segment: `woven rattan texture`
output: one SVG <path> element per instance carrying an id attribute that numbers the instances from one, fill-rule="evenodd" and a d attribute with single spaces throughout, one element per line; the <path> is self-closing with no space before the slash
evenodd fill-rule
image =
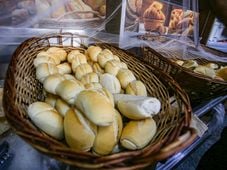
<path id="1" fill-rule="evenodd" d="M 168 74 L 176 80 L 182 88 L 186 91 L 190 98 L 192 104 L 195 105 L 203 101 L 205 101 L 221 95 L 227 94 L 227 82 L 225 81 L 220 80 L 216 79 L 213 79 L 201 74 L 193 72 L 192 70 L 185 68 L 179 65 L 174 62 L 174 59 L 177 59 L 177 55 L 171 56 L 171 59 L 166 57 L 165 58 L 165 54 L 161 54 L 157 52 L 153 49 L 145 47 L 144 49 L 143 47 L 143 57 L 142 55 L 143 60 L 149 64 L 159 68 L 163 71 Z M 194 59 L 196 60 L 198 64 L 206 64 L 212 62 L 204 59 Z M 218 64 L 219 66 L 223 66 L 227 64 L 225 63 L 211 61 L 214 63 Z"/>
<path id="2" fill-rule="evenodd" d="M 127 63 L 129 69 L 135 74 L 136 78 L 144 82 L 147 88 L 149 95 L 156 97 L 162 102 L 162 108 L 160 114 L 153 118 L 157 121 L 158 130 L 155 136 L 148 146 L 143 149 L 134 151 L 124 151 L 110 155 L 101 157 L 88 152 L 87 153 L 77 152 L 67 146 L 64 141 L 58 141 L 48 136 L 33 125 L 26 113 L 27 106 L 36 101 L 44 99 L 43 85 L 38 82 L 35 76 L 35 69 L 33 65 L 33 61 L 39 52 L 47 49 L 51 46 L 56 46 L 64 48 L 68 52 L 75 48 L 83 51 L 87 48 L 84 44 L 88 43 L 88 38 L 71 34 L 60 34 L 58 35 L 50 35 L 40 38 L 32 38 L 27 40 L 18 47 L 13 56 L 7 72 L 4 88 L 3 104 L 7 119 L 16 132 L 20 136 L 38 150 L 67 164 L 84 169 L 105 169 L 109 168 L 114 169 L 140 169 L 151 165 L 158 161 L 166 158 L 192 143 L 196 136 L 194 129 L 190 128 L 189 125 L 191 118 L 191 108 L 189 100 L 186 94 L 174 80 L 166 74 L 144 63 L 131 54 L 112 45 L 104 43 L 97 43 L 103 48 L 108 48 L 124 62 Z M 175 96 L 175 104 L 171 105 L 170 98 Z M 181 136 L 187 137 L 186 141 L 178 140 Z M 73 47 L 77 44 L 80 43 L 80 47 Z"/>

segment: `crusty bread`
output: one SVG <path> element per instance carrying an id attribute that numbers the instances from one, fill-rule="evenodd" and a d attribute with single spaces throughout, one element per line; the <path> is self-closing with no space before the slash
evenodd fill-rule
<path id="1" fill-rule="evenodd" d="M 61 62 L 62 61 L 65 61 L 66 60 L 67 54 L 65 50 L 61 48 L 57 47 L 51 47 L 46 51 L 49 53 L 55 57 L 55 58 L 59 58 Z"/>
<path id="2" fill-rule="evenodd" d="M 73 80 L 64 80 L 57 86 L 56 90 L 56 94 L 60 96 L 63 99 L 69 104 L 74 104 L 75 100 L 76 100 L 77 96 L 80 92 L 84 90 L 84 86 L 83 86 L 75 81 Z"/>
<path id="3" fill-rule="evenodd" d="M 58 73 L 58 67 L 57 69 L 56 65 L 52 64 L 42 63 L 43 64 L 39 64 L 36 69 L 36 77 L 42 84 L 43 82 L 47 76 Z"/>
<path id="4" fill-rule="evenodd" d="M 102 89 L 102 85 L 99 83 L 88 83 L 90 84 L 86 84 L 84 85 L 85 89 L 89 90 L 93 90 Z"/>
<path id="5" fill-rule="evenodd" d="M 57 74 L 53 74 L 46 77 L 43 83 L 44 89 L 48 92 L 52 94 L 55 94 L 56 96 L 56 89 L 59 84 L 64 80 L 66 79 L 60 74 L 58 72 Z"/>
<path id="6" fill-rule="evenodd" d="M 66 114 L 70 108 L 70 107 L 66 102 L 59 98 L 56 100 L 55 107 L 57 111 L 58 111 L 61 116 L 65 117 Z"/>
<path id="7" fill-rule="evenodd" d="M 57 65 L 58 71 L 60 74 L 70 74 L 72 72 L 71 65 L 69 63 L 65 62 L 64 63 Z"/>
<path id="8" fill-rule="evenodd" d="M 36 68 L 38 65 L 43 63 L 56 64 L 54 59 L 48 56 L 49 54 L 47 56 L 43 56 L 37 57 L 35 58 L 33 63 Z"/>
<path id="9" fill-rule="evenodd" d="M 117 107 L 122 114 L 127 117 L 131 119 L 136 120 L 143 119 L 158 114 L 161 108 L 161 104 L 159 100 L 155 98 L 151 97 L 136 96 L 132 95 L 116 94 L 118 95 L 114 95 L 114 97 Z M 116 101 L 117 100 L 119 101 Z"/>
<path id="10" fill-rule="evenodd" d="M 82 77 L 87 74 L 93 72 L 92 68 L 89 64 L 85 63 L 87 64 L 82 64 L 77 67 L 76 66 L 75 75 L 78 80 L 81 80 Z"/>
<path id="11" fill-rule="evenodd" d="M 48 93 L 47 94 L 45 99 L 45 103 L 47 103 L 51 105 L 51 106 L 55 108 L 56 102 L 59 97 L 55 95 Z"/>
<path id="12" fill-rule="evenodd" d="M 27 111 L 28 115 L 34 124 L 39 128 L 49 135 L 57 139 L 62 139 L 64 138 L 63 123 L 63 119 L 55 109 L 50 105 L 44 102 L 36 102 L 31 104 L 30 104 Z"/>
<path id="13" fill-rule="evenodd" d="M 103 50 L 98 46 L 89 46 L 87 50 L 88 54 L 90 58 L 93 62 L 97 62 L 99 60 L 97 58 L 98 54 Z"/>
<path id="14" fill-rule="evenodd" d="M 95 140 L 93 148 L 93 152 L 94 152 L 99 155 L 105 155 L 110 154 L 113 150 L 116 144 L 118 143 L 119 137 L 121 135 L 122 127 L 122 120 L 120 115 L 116 110 L 113 123 L 111 125 L 102 127 L 103 126 L 99 126 L 98 128 L 98 132 L 96 137 Z"/>
<path id="15" fill-rule="evenodd" d="M 81 78 L 81 82 L 84 84 L 94 83 L 98 83 L 99 81 L 99 75 L 98 77 L 97 73 L 92 72 L 90 73 L 89 73 L 85 75 Z"/>
<path id="16" fill-rule="evenodd" d="M 136 95 L 143 96 L 147 96 L 147 91 L 145 85 L 143 84 L 144 83 L 138 80 L 136 80 L 131 82 L 127 85 L 126 90 L 126 94 Z"/>
<path id="17" fill-rule="evenodd" d="M 77 151 L 80 151 L 85 152 L 90 150 L 93 145 L 97 131 L 97 127 L 85 118 L 82 113 L 75 109 L 70 109 L 66 114 L 64 120 L 64 127 L 65 139 L 67 143 L 69 146 Z"/>
<path id="18" fill-rule="evenodd" d="M 113 60 L 113 55 L 111 51 L 107 49 L 104 49 L 102 52 L 101 51 L 97 57 L 98 57 L 98 62 L 101 67 L 104 68 L 105 65 L 108 61 Z"/>
<path id="19" fill-rule="evenodd" d="M 120 82 L 122 88 L 125 89 L 129 83 L 137 79 L 135 77 L 134 75 L 130 70 L 126 69 L 120 69 L 118 72 L 117 77 Z"/>
<path id="20" fill-rule="evenodd" d="M 75 102 L 76 107 L 82 112 L 83 112 L 90 121 L 97 125 L 102 126 L 107 126 L 111 124 L 113 122 L 114 118 L 115 110 L 111 103 L 107 100 L 105 96 L 101 94 L 97 91 L 93 90 L 84 90 L 77 96 L 77 100 Z"/>
<path id="21" fill-rule="evenodd" d="M 113 75 L 108 73 L 106 73 L 101 75 L 100 76 L 100 83 L 103 87 L 107 89 L 112 93 L 120 93 L 121 87 L 119 80 Z"/>
<path id="22" fill-rule="evenodd" d="M 126 148 L 130 150 L 135 150 L 144 148 L 147 144 L 148 145 L 151 140 L 154 136 L 157 130 L 157 127 L 155 122 L 152 118 L 148 118 L 143 120 L 137 121 L 131 121 L 128 123 L 126 125 L 123 129 L 122 134 L 120 140 L 121 145 Z"/>
<path id="23" fill-rule="evenodd" d="M 86 56 L 85 55 L 80 53 L 81 54 L 76 54 L 72 60 L 72 69 L 74 73 L 76 72 L 76 68 L 82 64 L 86 64 L 87 62 Z"/>
<path id="24" fill-rule="evenodd" d="M 73 63 L 72 62 L 76 55 L 81 54 L 79 50 L 73 50 L 69 52 L 67 56 L 67 60 L 69 63 Z"/>

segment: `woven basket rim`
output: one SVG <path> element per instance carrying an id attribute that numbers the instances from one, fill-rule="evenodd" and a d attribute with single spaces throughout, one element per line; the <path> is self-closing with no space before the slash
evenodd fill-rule
<path id="1" fill-rule="evenodd" d="M 14 53 L 7 71 L 7 78 L 11 77 L 5 81 L 4 87 L 4 91 L 6 91 L 6 93 L 4 93 L 3 100 L 3 105 L 6 116 L 10 123 L 16 131 L 17 134 L 21 136 L 28 142 L 33 145 L 33 147 L 39 150 L 43 148 L 41 148 L 33 143 L 34 142 L 29 139 L 29 134 L 32 135 L 38 140 L 40 139 L 40 133 L 31 131 L 26 131 L 26 129 L 17 129 L 13 123 L 17 123 L 17 119 L 10 114 L 12 112 L 18 113 L 18 109 L 17 107 L 13 105 L 10 108 L 9 103 L 7 103 L 5 99 L 9 96 L 6 96 L 11 93 L 8 88 L 13 88 L 15 81 L 15 77 L 13 73 L 14 73 L 15 69 L 16 68 L 12 67 L 15 63 L 15 59 L 20 50 L 41 40 L 44 38 L 46 39 L 50 38 L 54 36 L 56 37 L 60 36 L 72 36 L 72 35 L 77 37 L 82 35 L 78 35 L 70 33 L 61 33 L 59 34 L 53 34 L 45 35 L 42 37 L 35 37 L 28 39 L 21 44 L 16 50 Z M 190 139 L 187 144 L 188 145 L 193 142 L 193 141 L 196 137 L 196 133 L 195 133 L 194 129 L 189 127 L 189 121 L 191 119 L 190 114 L 191 116 L 191 109 L 190 102 L 187 95 L 184 90 L 181 89 L 181 88 L 171 77 L 160 70 L 162 74 L 166 75 L 170 80 L 170 84 L 171 83 L 176 87 L 177 91 L 181 97 L 183 99 L 181 99 L 185 106 L 185 113 L 186 118 L 185 117 L 183 123 L 181 124 L 181 128 L 186 127 L 188 132 L 192 132 L 191 133 Z M 121 159 L 127 160 L 129 157 L 133 156 L 135 157 L 140 155 L 144 153 L 147 148 L 143 149 L 134 151 L 124 151 L 119 153 L 115 153 L 110 155 L 100 157 L 100 160 L 104 160 L 108 161 L 109 159 L 111 160 L 116 157 L 118 160 Z M 181 145 L 171 150 L 173 152 L 164 153 L 166 152 L 164 152 L 159 155 L 154 156 L 153 161 L 158 161 L 161 159 L 165 159 L 170 155 L 171 155 L 184 146 L 185 147 L 186 143 L 185 145 Z M 54 154 L 56 153 L 45 150 L 44 147 L 41 151 L 50 155 L 54 156 Z M 96 156 L 91 153 L 84 153 L 81 155 L 97 158 Z M 24 121 L 20 122 L 18 122 L 19 124 L 28 123 L 25 119 Z M 62 158 L 56 157 L 55 158 L 66 162 L 68 162 Z M 176 129 L 174 130 L 176 134 L 180 133 L 181 132 Z M 67 147 L 69 152 L 69 150 L 75 153 L 77 153 L 72 149 Z M 96 168 L 100 168 L 99 166 L 103 163 L 98 163 Z M 51 148 L 50 142 L 47 142 L 48 145 L 47 148 L 50 147 Z M 72 165 L 77 165 L 77 163 L 79 167 L 79 164 L 80 163 L 76 162 Z M 67 152 L 67 151 L 66 146 L 62 148 L 66 150 L 64 153 Z M 151 66 L 145 64 L 147 69 Z M 61 148 L 61 144 L 55 143 Z M 56 152 L 62 151 L 62 149 L 59 149 Z M 13 102 L 15 101 L 10 101 L 10 106 Z M 128 52 L 123 50 L 121 51 L 123 51 L 128 54 Z M 189 119 L 186 123 L 185 120 L 185 119 Z M 12 100 L 15 96 L 11 96 Z M 169 140 L 166 138 L 162 140 Z M 126 157 L 122 158 L 122 156 L 123 155 Z M 130 53 L 130 55 L 134 55 L 132 54 Z M 142 165 L 145 166 L 145 164 Z M 111 44 L 106 44 L 109 45 Z M 85 165 L 88 166 L 90 165 Z"/>

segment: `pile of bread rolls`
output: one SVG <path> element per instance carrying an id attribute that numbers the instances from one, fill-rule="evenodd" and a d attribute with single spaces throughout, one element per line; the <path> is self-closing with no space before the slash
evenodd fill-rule
<path id="1" fill-rule="evenodd" d="M 127 64 L 122 61 L 108 49 L 103 49 L 98 46 L 90 46 L 83 52 L 76 50 L 72 50 L 67 53 L 63 48 L 55 47 L 51 47 L 45 51 L 39 52 L 34 60 L 34 65 L 36 69 L 36 77 L 43 85 L 46 96 L 45 101 L 38 101 L 29 105 L 27 112 L 31 120 L 38 128 L 54 138 L 60 140 L 65 140 L 69 146 L 77 151 L 85 152 L 90 151 L 99 155 L 106 155 L 126 149 L 133 150 L 140 149 L 148 145 L 151 140 L 154 136 L 157 130 L 156 123 L 152 117 L 160 112 L 161 104 L 157 98 L 151 97 L 147 97 L 147 89 L 143 82 L 137 80 L 132 71 L 128 69 Z"/>
<path id="2" fill-rule="evenodd" d="M 218 64 L 210 62 L 211 63 L 203 64 L 198 64 L 196 60 L 184 60 L 186 61 L 180 60 L 176 60 L 175 62 L 179 65 L 186 68 L 191 69 L 195 72 L 201 74 L 202 74 L 209 77 L 213 79 L 219 79 L 217 80 L 227 81 L 227 66 L 219 66 Z"/>

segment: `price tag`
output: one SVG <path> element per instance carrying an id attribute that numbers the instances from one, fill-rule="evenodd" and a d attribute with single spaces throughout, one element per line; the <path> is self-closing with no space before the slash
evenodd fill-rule
<path id="1" fill-rule="evenodd" d="M 203 137 L 202 136 L 208 129 L 207 125 L 201 120 L 199 119 L 197 115 L 192 114 L 192 117 L 190 126 L 196 129 L 197 133 L 199 137 Z"/>

